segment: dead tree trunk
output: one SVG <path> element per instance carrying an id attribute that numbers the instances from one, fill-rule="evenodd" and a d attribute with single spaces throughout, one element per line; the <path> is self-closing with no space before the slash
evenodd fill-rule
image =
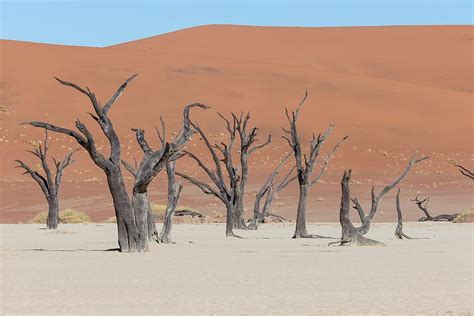
<path id="1" fill-rule="evenodd" d="M 239 237 L 232 232 L 234 227 L 233 218 L 233 214 L 236 204 L 236 189 L 240 179 L 233 165 L 232 158 L 232 150 L 235 142 L 236 134 L 236 122 L 231 126 L 230 122 L 226 120 L 227 124 L 227 129 L 229 133 L 230 137 L 227 143 L 211 145 L 205 133 L 196 125 L 191 123 L 194 129 L 199 133 L 207 148 L 212 158 L 214 164 L 215 170 L 209 168 L 195 155 L 189 152 L 185 152 L 189 157 L 193 159 L 204 172 L 209 179 L 213 184 L 213 186 L 188 175 L 178 172 L 175 174 L 187 180 L 199 188 L 203 193 L 215 196 L 226 206 L 226 237 Z M 222 162 L 226 170 L 229 180 L 229 185 L 225 182 L 223 168 Z M 221 153 L 222 158 L 219 157 L 216 150 Z"/>
<path id="2" fill-rule="evenodd" d="M 309 158 L 303 153 L 300 138 L 297 129 L 297 121 L 299 116 L 300 110 L 308 95 L 306 91 L 304 98 L 297 107 L 296 110 L 290 113 L 286 108 L 286 114 L 289 124 L 289 130 L 283 128 L 283 131 L 289 135 L 284 137 L 293 151 L 295 158 L 295 163 L 297 171 L 297 176 L 299 184 L 299 195 L 297 211 L 297 215 L 295 233 L 293 238 L 319 238 L 320 236 L 308 234 L 306 226 L 306 208 L 309 189 L 316 182 L 321 179 L 327 168 L 330 159 L 332 155 L 344 140 L 347 139 L 347 136 L 337 143 L 333 148 L 322 160 L 322 165 L 318 174 L 311 180 L 314 168 L 317 164 L 321 148 L 331 134 L 334 127 L 332 123 L 323 135 L 319 134 L 317 138 L 313 135 L 310 145 Z"/>
<path id="3" fill-rule="evenodd" d="M 168 161 L 166 165 L 167 176 L 168 180 L 168 199 L 167 206 L 162 229 L 159 236 L 158 242 L 163 243 L 170 243 L 172 242 L 171 238 L 172 220 L 173 217 L 180 198 L 180 194 L 182 190 L 182 184 L 175 181 L 175 169 L 176 161 Z"/>
<path id="4" fill-rule="evenodd" d="M 243 113 L 238 117 L 232 112 L 232 116 L 236 126 L 240 141 L 240 181 L 235 191 L 236 195 L 236 203 L 233 215 L 234 228 L 243 229 L 248 229 L 243 216 L 244 210 L 244 197 L 248 180 L 249 173 L 248 158 L 254 152 L 268 145 L 271 141 L 271 135 L 269 135 L 267 141 L 261 144 L 255 145 L 254 144 L 257 140 L 257 132 L 258 128 L 255 127 L 251 128 L 247 126 L 250 118 L 250 113 L 247 113 L 245 117 L 243 117 Z M 227 120 L 221 115 L 221 116 L 227 123 Z"/>
<path id="5" fill-rule="evenodd" d="M 349 213 L 350 205 L 350 186 L 351 170 L 345 171 L 343 177 L 341 181 L 341 187 L 342 191 L 340 209 L 340 222 L 342 229 L 342 236 L 340 241 L 332 242 L 328 245 L 333 245 L 338 244 L 341 246 L 349 246 L 353 245 L 358 246 L 384 246 L 384 244 L 380 242 L 367 238 L 360 234 L 353 224 L 350 219 Z"/>
<path id="6" fill-rule="evenodd" d="M 144 154 L 142 161 L 137 168 L 133 168 L 129 163 L 122 161 L 124 166 L 135 178 L 132 201 L 138 227 L 143 234 L 140 235 L 139 243 L 145 247 L 148 247 L 148 240 L 154 238 L 159 242 L 159 237 L 157 233 L 150 204 L 148 197 L 148 186 L 165 167 L 167 162 L 171 162 L 176 160 L 182 156 L 182 150 L 194 132 L 190 125 L 189 112 L 194 107 L 206 109 L 206 105 L 195 103 L 185 107 L 183 111 L 183 126 L 180 132 L 174 141 L 170 143 L 166 142 L 166 130 L 164 120 L 160 118 L 162 129 L 161 134 L 157 128 L 157 133 L 161 143 L 161 148 L 158 150 L 153 150 L 145 138 L 145 132 L 141 129 L 133 129 L 136 134 L 136 140 Z"/>
<path id="7" fill-rule="evenodd" d="M 379 194 L 375 194 L 375 187 L 372 187 L 371 192 L 371 207 L 370 214 L 366 215 L 357 197 L 352 198 L 352 202 L 354 203 L 354 207 L 358 212 L 362 225 L 356 229 L 361 235 L 365 235 L 369 230 L 372 222 L 377 212 L 379 204 L 385 194 L 401 183 L 404 178 L 408 175 L 410 171 L 416 164 L 430 158 L 428 157 L 424 157 L 417 159 L 417 151 L 415 153 L 408 163 L 407 166 L 400 176 L 390 184 L 384 187 Z"/>
<path id="8" fill-rule="evenodd" d="M 73 83 L 56 78 L 60 84 L 71 87 L 88 97 L 94 109 L 95 114 L 89 113 L 91 117 L 95 120 L 108 140 L 110 147 L 110 155 L 106 158 L 102 153 L 98 152 L 93 135 L 86 126 L 81 121 L 76 120 L 75 125 L 79 132 L 42 122 L 28 122 L 27 124 L 70 136 L 74 138 L 89 154 L 94 163 L 103 170 L 106 176 L 108 185 L 113 200 L 117 221 L 119 251 L 126 252 L 144 251 L 146 250 L 139 242 L 139 235 L 144 233 L 139 231 L 129 196 L 126 191 L 121 170 L 121 149 L 120 142 L 109 117 L 108 113 L 114 103 L 121 95 L 127 86 L 138 74 L 135 74 L 128 78 L 118 89 L 105 105 L 101 106 L 94 93 L 87 88 L 83 88 Z"/>
<path id="9" fill-rule="evenodd" d="M 25 170 L 24 174 L 29 174 L 39 185 L 48 203 L 48 214 L 46 224 L 48 229 L 57 229 L 59 222 L 59 201 L 58 196 L 64 170 L 68 166 L 73 163 L 72 156 L 78 150 L 71 151 L 67 154 L 62 161 L 57 161 L 53 157 L 53 161 L 56 169 L 55 176 L 50 168 L 47 160 L 48 146 L 48 133 L 46 128 L 45 130 L 45 136 L 43 144 L 39 142 L 33 146 L 33 150 L 28 150 L 28 152 L 34 155 L 40 160 L 44 175 L 39 174 L 39 172 L 31 168 L 23 162 L 19 160 L 15 160 L 18 164 L 17 168 L 21 168 Z"/>
<path id="10" fill-rule="evenodd" d="M 462 175 L 471 179 L 474 179 L 474 173 L 461 165 L 457 164 L 455 166 L 459 168 L 459 170 Z"/>
<path id="11" fill-rule="evenodd" d="M 254 215 L 252 221 L 248 224 L 249 229 L 257 229 L 258 225 L 264 222 L 266 217 L 269 215 L 269 211 L 274 198 L 274 197 L 290 183 L 298 177 L 293 175 L 294 167 L 287 173 L 280 183 L 277 183 L 276 178 L 285 162 L 290 158 L 293 153 L 290 153 L 284 157 L 279 164 L 267 179 L 262 187 L 256 195 L 254 207 Z M 261 204 L 263 197 L 265 200 L 262 207 Z"/>
<path id="12" fill-rule="evenodd" d="M 410 200 L 415 202 L 419 208 L 425 215 L 425 217 L 423 217 L 418 220 L 419 222 L 430 221 L 447 221 L 451 222 L 452 221 L 459 215 L 458 213 L 454 214 L 443 214 L 435 216 L 431 216 L 431 215 L 428 210 L 429 197 L 422 200 L 419 199 L 419 196 L 416 196 L 414 200 Z"/>
<path id="13" fill-rule="evenodd" d="M 395 232 L 395 236 L 399 239 L 412 239 L 412 238 L 406 235 L 403 231 L 403 223 L 402 225 L 403 218 L 401 210 L 400 201 L 400 189 L 398 189 L 396 200 L 397 217 L 398 223 Z"/>

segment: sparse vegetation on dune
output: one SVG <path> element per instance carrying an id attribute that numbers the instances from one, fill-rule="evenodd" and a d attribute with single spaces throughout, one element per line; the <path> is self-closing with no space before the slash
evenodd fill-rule
<path id="1" fill-rule="evenodd" d="M 90 223 L 91 221 L 90 217 L 84 212 L 71 209 L 66 209 L 59 212 L 59 222 L 64 224 L 81 223 Z M 42 224 L 46 223 L 48 215 L 48 211 L 44 211 L 37 214 L 34 218 L 29 221 L 29 223 L 36 224 Z"/>

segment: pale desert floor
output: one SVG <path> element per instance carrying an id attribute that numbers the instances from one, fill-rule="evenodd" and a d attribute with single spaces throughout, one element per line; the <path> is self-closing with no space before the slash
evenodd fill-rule
<path id="1" fill-rule="evenodd" d="M 430 239 L 396 240 L 393 234 L 395 223 L 374 224 L 369 237 L 385 242 L 387 247 L 367 248 L 329 247 L 327 239 L 308 239 L 292 240 L 293 225 L 267 225 L 255 232 L 238 232 L 247 239 L 225 239 L 222 224 L 195 225 L 175 225 L 173 235 L 176 244 L 166 245 L 152 244 L 150 253 L 125 254 L 104 250 L 116 247 L 116 229 L 114 224 L 62 225 L 57 234 L 44 230 L 38 225 L 1 225 L 1 314 L 257 314 L 287 314 L 436 313 L 474 313 L 473 296 L 473 250 L 474 224 L 428 223 L 405 223 L 405 232 L 413 237 L 426 237 Z M 336 237 L 341 232 L 337 223 L 313 224 L 308 227 L 310 232 Z"/>

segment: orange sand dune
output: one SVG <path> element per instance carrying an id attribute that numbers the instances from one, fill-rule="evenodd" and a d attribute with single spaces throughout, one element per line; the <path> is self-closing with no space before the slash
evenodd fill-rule
<path id="1" fill-rule="evenodd" d="M 273 147 L 265 149 L 252 159 L 253 190 L 288 147 L 279 137 L 285 121 L 284 107 L 294 108 L 307 89 L 310 97 L 303 109 L 300 129 L 306 141 L 313 132 L 322 132 L 331 121 L 337 124 L 332 143 L 346 134 L 351 137 L 333 160 L 325 181 L 314 188 L 310 213 L 313 219 L 337 220 L 339 187 L 337 183 L 344 168 L 354 168 L 354 191 L 365 199 L 372 184 L 381 185 L 395 176 L 413 151 L 417 149 L 433 158 L 416 169 L 402 187 L 406 194 L 405 205 L 412 207 L 408 199 L 418 192 L 432 197 L 433 210 L 453 211 L 472 206 L 472 183 L 459 176 L 452 161 L 473 167 L 473 26 L 360 27 L 348 28 L 310 28 L 219 26 L 202 26 L 104 48 L 70 47 L 1 40 L 0 44 L 1 62 L 0 101 L 7 108 L 0 114 L 1 192 L 0 222 L 23 220 L 45 207 L 40 190 L 14 166 L 13 160 L 17 158 L 36 164 L 24 151 L 30 141 L 41 138 L 41 131 L 17 124 L 27 120 L 42 120 L 72 128 L 75 119 L 79 118 L 97 131 L 87 112 L 92 110 L 85 97 L 68 88 L 60 86 L 52 77 L 55 76 L 90 87 L 104 103 L 127 76 L 136 72 L 141 73 L 110 112 L 115 125 L 123 139 L 123 154 L 126 159 L 140 156 L 130 128 L 141 127 L 148 131 L 149 137 L 157 144 L 153 129 L 162 114 L 172 130 L 178 127 L 182 107 L 188 103 L 201 102 L 212 106 L 211 110 L 192 113 L 193 118 L 217 140 L 224 129 L 215 112 L 252 111 L 252 121 L 261 128 L 262 140 L 268 132 L 274 135 Z M 64 187 L 64 205 L 86 210 L 102 218 L 113 215 L 101 171 L 92 164 L 84 153 L 79 153 L 76 164 L 66 171 Z M 184 202 L 208 210 L 221 209 L 210 199 L 202 199 L 197 191 L 188 186 L 185 191 Z M 65 136 L 50 134 L 51 144 L 61 154 L 77 145 Z M 294 186 L 282 198 L 281 212 L 291 217 L 294 212 Z M 153 185 L 152 195 L 163 200 L 163 178 Z M 186 171 L 193 172 L 197 169 L 190 161 L 184 160 L 179 165 Z M 187 147 L 196 151 L 203 151 L 197 138 Z M 387 219 L 393 219 L 393 199 L 387 205 Z M 413 220 L 421 215 L 413 209 L 407 216 Z"/>

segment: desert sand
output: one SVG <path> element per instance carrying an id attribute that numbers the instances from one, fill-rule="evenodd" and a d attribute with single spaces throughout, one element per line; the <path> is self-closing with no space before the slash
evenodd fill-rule
<path id="1" fill-rule="evenodd" d="M 57 232 L 43 230 L 41 225 L 1 225 L 1 314 L 8 314 L 174 314 L 282 314 L 359 314 L 363 313 L 418 314 L 441 313 L 460 314 L 474 313 L 473 293 L 473 224 L 431 223 L 405 223 L 405 231 L 408 235 L 429 239 L 397 240 L 393 235 L 395 224 L 374 224 L 369 236 L 386 243 L 386 247 L 328 247 L 328 239 L 291 239 L 293 225 L 265 224 L 257 231 L 238 231 L 246 239 L 224 238 L 224 225 L 176 225 L 172 235 L 176 244 L 163 245 L 151 244 L 150 252 L 125 254 L 104 250 L 116 248 L 116 228 L 114 224 L 63 224 Z M 336 237 L 340 234 L 340 227 L 334 222 L 308 225 L 309 232 Z"/>
<path id="2" fill-rule="evenodd" d="M 80 118 L 95 132 L 99 131 L 87 113 L 92 108 L 85 97 L 58 84 L 52 77 L 57 76 L 91 88 L 102 101 L 110 97 L 121 82 L 132 73 L 140 73 L 110 113 L 122 141 L 124 158 L 130 161 L 141 156 L 130 128 L 140 127 L 146 130 L 154 147 L 159 143 L 152 128 L 159 124 L 159 116 L 163 115 L 171 130 L 176 130 L 180 122 L 180 112 L 183 106 L 198 101 L 213 106 L 209 111 L 194 111 L 193 119 L 218 142 L 222 137 L 223 125 L 216 114 L 251 110 L 253 123 L 259 126 L 262 140 L 270 133 L 274 135 L 272 147 L 262 150 L 250 160 L 251 178 L 247 208 L 251 210 L 253 195 L 265 177 L 289 148 L 280 137 L 285 121 L 284 108 L 296 106 L 306 90 L 310 93 L 301 118 L 301 132 L 305 141 L 314 132 L 323 132 L 331 121 L 337 125 L 328 147 L 346 135 L 350 137 L 333 158 L 323 182 L 313 188 L 307 217 L 313 221 L 338 221 L 339 181 L 344 169 L 353 168 L 353 191 L 364 202 L 368 201 L 370 187 L 386 184 L 400 172 L 410 155 L 417 149 L 432 158 L 412 172 L 401 187 L 406 219 L 415 220 L 422 215 L 408 200 L 418 194 L 431 197 L 431 209 L 434 214 L 459 212 L 472 206 L 472 182 L 460 176 L 453 163 L 459 162 L 472 170 L 473 156 L 473 94 L 474 80 L 472 26 L 361 27 L 347 28 L 285 28 L 212 25 L 193 28 L 109 47 L 97 48 L 51 45 L 4 40 L 0 41 L 1 67 L 0 97 L 2 109 L 0 116 L 0 173 L 0 223 L 24 222 L 46 208 L 40 189 L 14 166 L 13 159 L 22 158 L 29 163 L 37 163 L 25 153 L 31 141 L 41 139 L 41 131 L 18 124 L 27 120 L 42 120 L 72 128 L 76 118 Z M 77 156 L 77 163 L 65 172 L 61 206 L 86 211 L 95 221 L 103 221 L 114 214 L 103 175 L 82 151 Z M 215 200 L 205 197 L 187 183 L 182 196 L 183 203 L 209 214 L 223 209 Z M 296 188 L 292 186 L 279 197 L 275 212 L 294 218 Z M 57 157 L 78 146 L 66 136 L 51 134 L 51 149 Z M 160 176 L 149 190 L 154 202 L 164 203 L 164 179 Z M 391 221 L 395 219 L 393 195 L 387 197 L 386 209 L 377 214 L 380 220 Z M 192 161 L 184 159 L 177 166 L 182 171 L 194 173 L 198 170 Z M 194 152 L 202 152 L 204 148 L 196 137 L 187 147 Z M 99 146 L 104 145 L 104 138 L 98 137 Z"/>

